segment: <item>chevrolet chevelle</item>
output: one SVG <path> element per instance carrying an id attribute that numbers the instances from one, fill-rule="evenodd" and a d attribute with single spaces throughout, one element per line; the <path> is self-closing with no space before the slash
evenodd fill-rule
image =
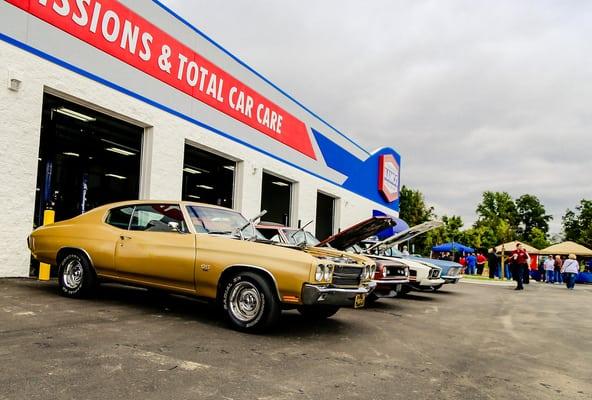
<path id="1" fill-rule="evenodd" d="M 28 237 L 28 245 L 35 259 L 57 267 L 60 292 L 69 297 L 83 297 L 92 292 L 99 281 L 110 281 L 169 291 L 214 300 L 221 306 L 228 321 L 233 328 L 244 331 L 261 331 L 274 325 L 278 320 L 282 309 L 296 309 L 308 318 L 327 318 L 334 314 L 343 306 L 363 307 L 366 297 L 373 289 L 372 276 L 376 265 L 367 257 L 350 255 L 344 259 L 338 250 L 322 249 L 303 252 L 297 247 L 272 244 L 261 236 L 250 221 L 234 210 L 199 203 L 172 201 L 129 201 L 102 206 L 74 218 L 38 228 Z"/>

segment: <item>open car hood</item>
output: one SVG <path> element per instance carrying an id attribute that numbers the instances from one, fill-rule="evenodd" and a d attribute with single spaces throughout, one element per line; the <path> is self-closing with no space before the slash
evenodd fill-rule
<path id="1" fill-rule="evenodd" d="M 320 242 L 317 246 L 322 246 L 329 245 L 334 248 L 340 250 L 344 250 L 354 245 L 371 236 L 373 236 L 385 229 L 396 225 L 396 222 L 391 218 L 387 216 L 376 216 L 368 219 L 354 225 Z"/>
<path id="2" fill-rule="evenodd" d="M 442 221 L 435 221 L 428 221 L 410 228 L 392 236 L 382 241 L 376 243 L 367 249 L 368 253 L 369 252 L 375 249 L 384 249 L 389 248 L 411 239 L 419 235 L 431 230 L 435 229 L 444 225 Z"/>

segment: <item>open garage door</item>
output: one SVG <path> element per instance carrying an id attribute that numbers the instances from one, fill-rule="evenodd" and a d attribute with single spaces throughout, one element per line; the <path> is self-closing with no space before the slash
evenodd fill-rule
<path id="1" fill-rule="evenodd" d="M 232 208 L 234 204 L 234 187 L 236 166 L 236 162 L 234 161 L 188 144 L 185 144 L 184 157 L 183 180 L 182 199 L 189 201 L 194 201 Z"/>
<path id="2" fill-rule="evenodd" d="M 35 213 L 34 224 L 42 225 L 44 209 L 54 207 L 56 221 L 67 219 L 104 204 L 112 202 L 138 198 L 139 190 L 143 128 L 131 124 L 49 94 L 44 94 L 40 144 L 38 163 Z"/>

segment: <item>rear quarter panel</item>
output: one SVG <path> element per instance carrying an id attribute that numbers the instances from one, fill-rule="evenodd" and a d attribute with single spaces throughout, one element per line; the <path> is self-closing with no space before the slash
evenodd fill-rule
<path id="1" fill-rule="evenodd" d="M 38 228 L 32 234 L 34 256 L 40 261 L 53 265 L 57 265 L 57 255 L 60 249 L 67 247 L 82 249 L 88 254 L 93 265 L 99 274 L 103 272 L 113 271 L 114 265 L 114 250 L 119 233 L 118 229 L 105 224 L 99 216 L 89 216 L 85 218 L 77 218 Z"/>

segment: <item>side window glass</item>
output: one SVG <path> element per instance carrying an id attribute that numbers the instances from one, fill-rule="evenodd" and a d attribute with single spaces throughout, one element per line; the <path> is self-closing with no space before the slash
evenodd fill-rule
<path id="1" fill-rule="evenodd" d="M 166 232 L 174 232 L 173 227 L 168 223 L 172 222 L 178 224 L 180 232 L 187 232 L 187 228 L 180 207 L 177 205 L 165 204 L 144 204 L 140 205 L 137 205 L 133 214 L 130 227 L 131 230 L 143 231 Z"/>
<path id="2" fill-rule="evenodd" d="M 130 220 L 134 207 L 132 206 L 124 206 L 126 207 L 121 207 L 110 210 L 105 222 L 108 224 L 118 228 L 127 230 L 129 226 Z"/>

